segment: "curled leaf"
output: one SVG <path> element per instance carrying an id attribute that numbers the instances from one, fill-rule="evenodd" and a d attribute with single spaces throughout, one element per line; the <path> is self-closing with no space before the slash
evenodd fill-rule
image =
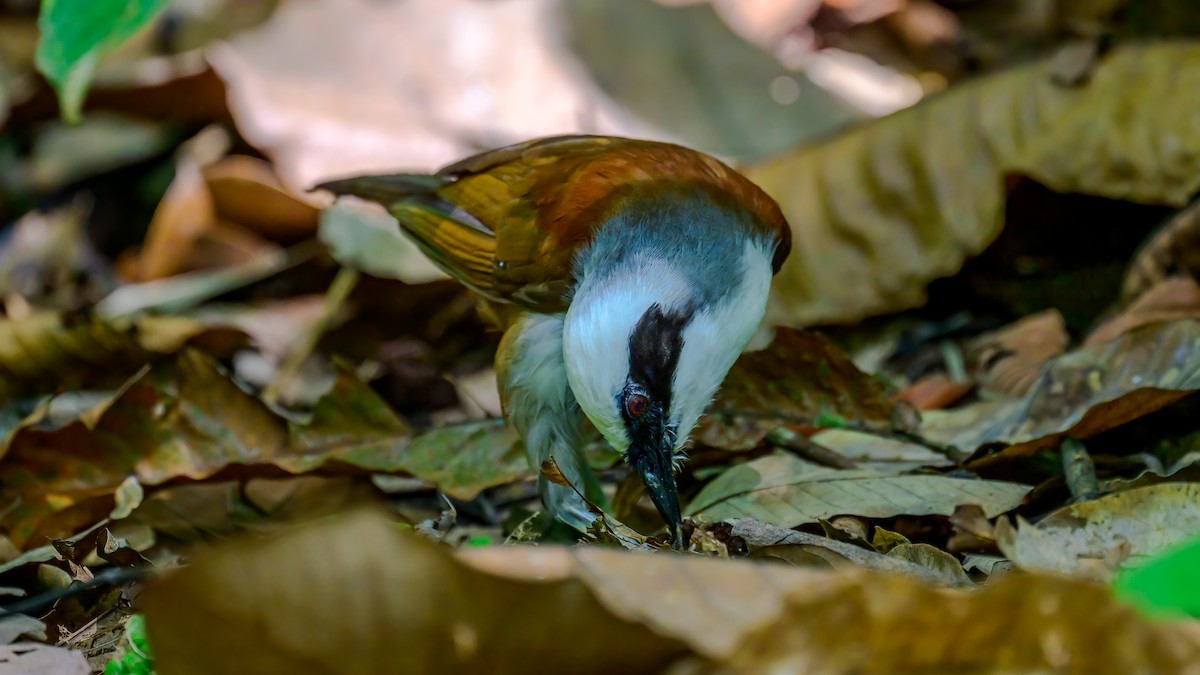
<path id="1" fill-rule="evenodd" d="M 1139 202 L 1183 206 L 1200 188 L 1200 129 L 1194 122 L 1194 111 L 1176 92 L 1200 90 L 1200 46 L 1190 42 L 1128 44 L 1108 52 L 1079 87 L 1058 84 L 1052 58 L 993 74 L 821 143 L 744 169 L 749 177 L 777 199 L 793 227 L 794 249 L 773 287 L 768 318 L 791 326 L 845 322 L 920 305 L 928 282 L 955 272 L 967 257 L 978 253 L 996 238 L 1003 224 L 1006 175 L 1026 175 L 1058 192 L 1088 194 Z"/>
<path id="2" fill-rule="evenodd" d="M 860 371 L 827 337 L 781 327 L 766 350 L 744 353 L 734 365 L 723 383 L 721 391 L 694 434 L 697 443 L 727 450 L 743 450 L 755 447 L 775 428 L 786 426 L 815 428 L 821 421 L 834 422 L 823 426 L 844 426 L 848 423 L 885 429 L 911 427 L 916 423 L 906 419 L 906 411 L 891 400 L 889 388 L 881 381 Z"/>

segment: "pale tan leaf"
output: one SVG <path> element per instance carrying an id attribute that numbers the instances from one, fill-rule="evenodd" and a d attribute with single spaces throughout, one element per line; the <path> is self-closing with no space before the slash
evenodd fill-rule
<path id="1" fill-rule="evenodd" d="M 967 257 L 983 250 L 1002 228 L 1006 175 L 1026 175 L 1053 189 L 1156 204 L 1183 206 L 1200 187 L 1200 129 L 1191 106 L 1180 99 L 1177 92 L 1200 90 L 1200 46 L 1190 42 L 1126 45 L 1105 56 L 1083 86 L 1067 87 L 1055 83 L 1052 60 L 1037 62 L 985 77 L 876 122 L 865 124 L 823 143 L 745 169 L 748 176 L 777 198 L 793 227 L 794 249 L 774 285 L 768 318 L 791 325 L 844 322 L 920 305 L 927 282 L 956 272 Z"/>
<path id="2" fill-rule="evenodd" d="M 990 517 L 1006 512 L 1019 505 L 1031 488 L 1025 485 L 998 481 L 972 480 L 933 475 L 891 475 L 871 470 L 841 470 L 824 468 L 784 452 L 776 453 L 733 467 L 707 485 L 688 507 L 688 512 L 718 519 L 752 517 L 781 527 L 793 527 L 840 515 L 854 515 L 879 518 L 900 515 L 951 515 L 960 504 L 978 504 Z"/>
<path id="3" fill-rule="evenodd" d="M 142 597 L 158 669 L 175 674 L 250 671 L 263 675 L 319 670 L 360 673 L 425 672 L 529 672 L 531 667 L 556 672 L 673 672 L 799 672 L 847 675 L 858 672 L 1109 672 L 1174 672 L 1200 656 L 1200 631 L 1195 626 L 1150 622 L 1116 601 L 1106 589 L 1075 581 L 1015 574 L 976 593 L 933 588 L 901 576 L 805 570 L 783 565 L 588 547 L 487 547 L 458 554 L 393 526 L 385 517 L 358 514 L 304 528 L 271 541 L 242 541 L 153 583 Z"/>
<path id="4" fill-rule="evenodd" d="M 89 675 L 92 670 L 81 651 L 40 644 L 21 643 L 12 645 L 0 646 L 0 672 L 28 675 Z"/>
<path id="5" fill-rule="evenodd" d="M 1200 323 L 1192 319 L 1144 326 L 1108 342 L 1081 348 L 1049 361 L 1037 382 L 1027 395 L 1017 400 L 982 402 L 953 411 L 925 415 L 921 433 L 925 438 L 972 452 L 998 444 L 1008 445 L 999 451 L 981 452 L 972 461 L 976 467 L 1007 459 L 1032 455 L 1043 449 L 1056 446 L 1064 437 L 1083 439 L 1127 423 L 1169 405 L 1200 388 Z"/>
<path id="6" fill-rule="evenodd" d="M 463 672 L 526 673 L 532 663 L 551 672 L 654 672 L 688 651 L 682 643 L 609 611 L 579 579 L 503 579 L 458 562 L 446 550 L 411 533 L 400 533 L 385 519 L 369 513 L 314 526 L 275 541 L 234 545 L 201 563 L 179 571 L 145 592 L 148 637 L 155 650 L 156 665 L 165 673 L 253 672 L 259 675 L 317 670 L 360 674 L 408 672 Z"/>
<path id="7" fill-rule="evenodd" d="M 1002 519 L 995 535 L 1001 551 L 1021 567 L 1106 579 L 1118 565 L 1151 555 L 1200 532 L 1200 484 L 1184 483 L 1162 483 L 1112 494 L 1093 500 L 1067 506 L 1049 515 L 1035 526 L 1020 521 L 1015 529 Z"/>

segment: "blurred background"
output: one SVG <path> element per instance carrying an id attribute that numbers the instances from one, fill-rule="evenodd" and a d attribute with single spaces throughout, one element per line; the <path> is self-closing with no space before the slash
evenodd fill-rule
<path id="1" fill-rule="evenodd" d="M 0 0 L 0 585 L 35 591 L 78 583 L 89 566 L 173 565 L 237 532 L 264 532 L 365 504 L 382 505 L 398 521 L 456 547 L 572 538 L 538 516 L 532 473 L 500 414 L 491 362 L 499 337 L 476 313 L 473 298 L 424 259 L 380 209 L 309 191 L 319 181 L 359 173 L 431 171 L 470 154 L 543 135 L 589 133 L 668 140 L 712 153 L 739 168 L 778 200 L 793 228 L 794 252 L 775 282 L 758 356 L 741 364 L 704 425 L 681 485 L 690 513 L 740 517 L 869 546 L 852 523 L 830 530 L 823 519 L 839 514 L 937 548 L 961 577 L 987 578 L 994 564 L 1034 559 L 994 537 L 988 520 L 1007 513 L 1033 519 L 1120 490 L 1196 480 L 1200 240 L 1200 11 L 1191 0 L 264 0 Z M 765 474 L 784 492 L 809 479 L 780 449 L 826 468 L 995 481 L 980 513 L 958 519 L 948 483 L 922 483 L 932 516 L 860 500 L 836 512 L 785 512 L 758 489 Z M 646 533 L 661 525 L 651 505 L 601 442 L 591 452 L 620 520 Z M 118 601 L 100 592 L 38 619 L 68 636 L 95 622 Z M 1083 479 L 1067 470 L 1059 447 L 1064 439 L 1088 439 Z M 1038 561 L 1063 572 L 1075 563 Z"/>

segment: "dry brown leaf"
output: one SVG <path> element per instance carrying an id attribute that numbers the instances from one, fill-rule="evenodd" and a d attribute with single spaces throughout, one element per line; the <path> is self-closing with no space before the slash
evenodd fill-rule
<path id="1" fill-rule="evenodd" d="M 1117 567 L 1129 563 L 1134 564 L 1190 538 L 1200 531 L 1200 485 L 1191 483 L 1162 483 L 1102 496 L 1098 499 L 1068 505 L 1051 513 L 1034 526 L 1019 518 L 1015 529 L 1005 518 L 998 521 L 995 533 L 997 543 L 1006 556 L 1025 569 L 1042 570 L 1107 581 Z"/>
<path id="2" fill-rule="evenodd" d="M 1051 360 L 1030 392 L 1020 399 L 998 402 L 982 402 L 951 411 L 927 414 L 920 434 L 927 439 L 977 454 L 970 463 L 974 469 L 1007 459 L 1032 455 L 1046 448 L 1057 446 L 1064 437 L 1084 439 L 1140 418 L 1184 398 L 1200 388 L 1200 321 L 1185 320 L 1145 326 L 1104 344 L 1078 349 Z"/>
<path id="3" fill-rule="evenodd" d="M 331 474 L 403 473 L 428 480 L 451 496 L 470 501 L 483 489 L 529 476 L 528 465 L 511 429 L 496 420 L 445 426 L 414 437 L 407 424 L 348 368 L 338 367 L 332 389 L 317 402 L 307 422 L 283 418 L 228 377 L 216 362 L 196 350 L 183 350 L 173 358 L 157 361 L 126 383 L 119 392 L 72 414 L 53 414 L 56 397 L 20 423 L 6 440 L 0 470 L 0 503 L 12 505 L 0 517 L 0 523 L 16 543 L 38 542 L 45 536 L 64 537 L 95 522 L 113 509 L 113 495 L 130 474 L 148 489 L 172 482 L 279 476 L 320 472 Z"/>
<path id="4" fill-rule="evenodd" d="M 290 243 L 314 235 L 317 230 L 319 209 L 303 197 L 287 191 L 280 182 L 274 170 L 267 162 L 253 157 L 233 155 L 203 168 L 204 179 L 211 195 L 216 216 L 223 220 L 236 223 L 269 240 L 282 243 Z"/>
<path id="5" fill-rule="evenodd" d="M 899 399 L 905 401 L 919 411 L 939 410 L 953 405 L 962 399 L 974 389 L 974 384 L 967 382 L 957 382 L 940 373 L 936 373 L 922 378 L 910 385 L 897 395 Z"/>
<path id="6" fill-rule="evenodd" d="M 797 427 L 810 430 L 822 414 L 851 424 L 890 430 L 893 426 L 906 429 L 916 425 L 912 411 L 892 400 L 889 389 L 882 381 L 862 372 L 825 336 L 780 327 L 767 349 L 743 354 L 731 369 L 716 399 L 698 426 L 694 436 L 696 442 L 707 446 L 731 450 L 745 450 L 757 446 L 769 432 L 778 427 Z"/>
<path id="7" fill-rule="evenodd" d="M 935 586 L 952 586 L 961 585 L 961 577 L 945 575 L 942 571 L 919 565 L 897 557 L 890 557 L 859 545 L 772 525 L 753 519 L 748 518 L 735 521 L 731 526 L 731 534 L 744 542 L 752 554 L 763 549 L 799 548 L 827 561 L 834 557 L 868 570 L 906 575 L 921 582 Z M 836 568 L 842 567 L 837 564 L 832 564 Z"/>
<path id="8" fill-rule="evenodd" d="M 794 527 L 839 515 L 853 515 L 876 518 L 904 515 L 950 515 L 959 504 L 978 504 L 993 517 L 1020 505 L 1030 486 L 1004 481 L 963 479 L 939 475 L 899 475 L 864 469 L 832 469 L 816 465 L 786 452 L 777 452 L 732 466 L 705 486 L 686 507 L 685 512 L 720 520 L 749 517 L 783 527 Z"/>
<path id="9" fill-rule="evenodd" d="M 154 582 L 143 595 L 149 635 L 160 670 L 177 674 L 250 671 L 263 675 L 314 669 L 365 674 L 391 672 L 528 672 L 531 666 L 559 672 L 662 672 L 671 664 L 688 672 L 801 672 L 846 674 L 857 672 L 1109 672 L 1173 672 L 1200 656 L 1200 630 L 1191 625 L 1152 623 L 1115 601 L 1107 589 L 1060 579 L 1013 575 L 976 593 L 931 588 L 900 576 L 812 571 L 782 565 L 665 554 L 645 554 L 593 547 L 490 547 L 454 554 L 373 514 L 358 514 L 304 528 L 272 541 L 241 542 Z"/>
<path id="10" fill-rule="evenodd" d="M 96 386 L 97 382 L 123 381 L 153 356 L 173 352 L 190 343 L 201 345 L 220 354 L 227 354 L 242 340 L 234 331 L 205 325 L 197 320 L 180 316 L 148 316 L 135 320 L 116 319 L 105 321 L 75 318 L 68 314 L 44 312 L 19 320 L 0 320 L 0 401 L 22 394 L 76 389 L 86 386 Z"/>
<path id="11" fill-rule="evenodd" d="M 724 672 L 803 673 L 814 675 L 849 675 L 855 673 L 959 673 L 1006 675 L 1017 673 L 1126 673 L 1191 672 L 1200 656 L 1200 628 L 1191 623 L 1155 624 L 1141 617 L 1133 608 L 1118 603 L 1107 588 L 1058 578 L 1011 574 L 972 593 L 933 590 L 899 577 L 886 576 L 846 585 L 821 597 L 788 597 L 788 607 L 779 622 L 756 632 L 743 641 Z"/>
<path id="12" fill-rule="evenodd" d="M 644 626 L 609 612 L 578 579 L 560 578 L 552 564 L 542 565 L 540 578 L 531 580 L 501 579 L 454 560 L 449 551 L 409 533 L 398 532 L 389 521 L 373 514 L 362 514 L 317 525 L 276 540 L 234 546 L 163 579 L 143 595 L 150 641 L 154 646 L 156 665 L 164 673 L 254 672 L 259 675 L 318 670 L 361 674 L 407 672 L 527 673 L 531 663 L 553 672 L 656 672 L 688 650 L 681 642 L 647 630 Z"/>
<path id="13" fill-rule="evenodd" d="M 983 388 L 1012 396 L 1024 396 L 1037 380 L 1045 364 L 1051 359 L 1064 353 L 1070 342 L 1063 317 L 1057 310 L 1051 309 L 1021 319 L 996 331 L 982 335 L 971 342 L 966 354 L 974 377 Z"/>
<path id="14" fill-rule="evenodd" d="M 92 210 L 92 200 L 81 195 L 64 205 L 46 212 L 30 211 L 11 225 L 0 250 L 0 297 L 5 303 L 5 315 L 10 319 L 19 318 L 19 307 L 28 307 L 29 311 L 46 310 L 74 310 L 90 305 L 104 296 L 115 283 L 109 264 L 99 253 L 88 232 L 88 223 Z"/>
<path id="15" fill-rule="evenodd" d="M 220 218 L 203 171 L 223 153 L 228 142 L 222 131 L 206 130 L 181 148 L 176 164 L 175 177 L 155 212 L 142 248 L 134 257 L 126 257 L 123 268 L 130 280 L 144 282 L 198 270 L 229 267 L 250 262 L 279 248 L 242 226 Z"/>
<path id="16" fill-rule="evenodd" d="M 1139 250 L 1130 264 L 1122 290 L 1122 301 L 1127 304 L 1132 303 L 1153 287 L 1175 276 L 1185 276 L 1194 279 L 1200 277 L 1200 199 L 1172 216 Z"/>
<path id="17" fill-rule="evenodd" d="M 431 170 L 485 148 L 554 133 L 584 132 L 647 137 L 663 134 L 627 114 L 583 76 L 583 66 L 565 45 L 553 6 L 540 0 L 480 3 L 469 0 L 430 0 L 383 4 L 366 0 L 321 0 L 283 5 L 267 23 L 210 50 L 210 61 L 228 86 L 230 107 L 242 135 L 273 158 L 285 186 L 302 192 L 322 180 L 344 175 L 402 170 Z"/>
<path id="18" fill-rule="evenodd" d="M 1190 106 L 1177 104 L 1179 91 L 1200 90 L 1200 46 L 1187 42 L 1127 45 L 1114 50 L 1099 63 L 1086 85 L 1067 88 L 1054 83 L 1052 61 L 1045 60 L 991 75 L 883 119 L 862 125 L 825 142 L 745 169 L 746 174 L 777 199 L 793 227 L 793 252 L 774 283 L 767 318 L 790 326 L 846 322 L 922 304 L 926 283 L 957 271 L 966 258 L 983 250 L 998 234 L 1003 224 L 1006 175 L 1026 175 L 1058 192 L 1074 192 L 1147 203 L 1183 206 L 1200 187 L 1200 133 Z"/>
<path id="19" fill-rule="evenodd" d="M 1084 347 L 1100 345 L 1140 327 L 1155 323 L 1185 319 L 1200 319 L 1200 285 L 1192 278 L 1174 277 L 1162 281 L 1140 293 L 1132 303 L 1120 314 L 1110 319 L 1095 329 L 1083 343 Z"/>
<path id="20" fill-rule="evenodd" d="M 90 675 L 92 670 L 84 656 L 83 652 L 54 646 L 39 644 L 23 643 L 19 644 L 0 646 L 0 672 L 27 675 Z"/>

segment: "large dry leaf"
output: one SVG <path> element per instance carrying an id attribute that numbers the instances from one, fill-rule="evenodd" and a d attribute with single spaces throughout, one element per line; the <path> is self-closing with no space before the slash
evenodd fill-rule
<path id="1" fill-rule="evenodd" d="M 527 672 L 531 666 L 555 672 L 657 671 L 688 650 L 680 642 L 645 630 L 643 626 L 608 612 L 578 579 L 516 580 L 499 578 L 458 563 L 445 550 L 410 533 L 399 533 L 382 517 L 363 515 L 321 525 L 272 542 L 232 547 L 198 565 L 181 570 L 150 589 L 144 597 L 148 631 L 162 673 L 254 672 L 259 675 L 305 671 L 345 672 L 359 674 L 407 672 Z"/>
<path id="2" fill-rule="evenodd" d="M 689 514 L 700 514 L 714 519 L 753 518 L 782 527 L 793 527 L 840 515 L 851 515 L 879 518 L 901 515 L 950 515 L 961 504 L 977 504 L 992 518 L 1019 505 L 1031 487 L 1009 482 L 962 479 L 935 475 L 889 475 L 875 470 L 844 470 L 824 468 L 785 452 L 778 452 L 731 468 L 704 488 L 688 508 Z"/>
<path id="3" fill-rule="evenodd" d="M 47 645 L 24 643 L 0 647 L 0 672 L 11 673 L 19 673 L 23 675 L 89 675 L 92 671 L 82 651 Z"/>
<path id="4" fill-rule="evenodd" d="M 360 514 L 312 526 L 268 542 L 243 542 L 153 583 L 142 597 L 159 671 L 179 675 L 220 672 L 290 673 L 296 670 L 363 673 L 440 672 L 663 672 L 672 665 L 694 672 L 955 672 L 974 673 L 1029 672 L 1173 672 L 1200 655 L 1200 636 L 1195 626 L 1150 623 L 1114 600 L 1106 589 L 1078 582 L 1013 575 L 975 594 L 932 588 L 899 576 L 821 572 L 778 565 L 674 555 L 636 553 L 596 547 L 493 547 L 469 550 L 456 557 L 447 549 L 395 529 L 384 517 Z"/>
<path id="5" fill-rule="evenodd" d="M 874 64 L 873 72 L 842 72 L 843 78 L 813 76 L 820 67 L 798 69 L 794 61 L 786 65 L 757 46 L 742 39 L 706 5 L 668 8 L 643 0 L 574 0 L 560 4 L 560 14 L 571 49 L 584 61 L 592 78 L 626 110 L 668 132 L 686 145 L 720 155 L 748 160 L 774 156 L 782 149 L 825 136 L 869 116 L 877 116 L 915 102 L 922 93 L 916 81 Z M 893 87 L 836 87 L 853 78 L 857 84 L 881 71 L 902 82 Z M 865 98 L 841 96 L 848 90 L 869 93 Z M 808 63 L 833 61 L 824 53 Z"/>
<path id="6" fill-rule="evenodd" d="M 881 381 L 860 371 L 827 337 L 786 328 L 779 328 L 771 345 L 764 350 L 746 353 L 737 361 L 724 381 L 720 392 L 694 434 L 695 442 L 711 447 L 733 450 L 745 450 L 757 446 L 769 432 L 778 427 L 812 427 L 821 414 L 853 424 L 884 429 L 914 427 L 915 416 L 898 407 L 890 397 L 888 387 Z"/>
<path id="7" fill-rule="evenodd" d="M 285 419 L 234 383 L 205 355 L 188 349 L 172 359 L 157 362 L 129 382 L 117 395 L 73 417 L 50 416 L 53 399 L 24 421 L 8 438 L 0 468 L 0 501 L 13 505 L 0 519 L 15 542 L 24 542 L 40 530 L 54 526 L 57 537 L 72 533 L 112 509 L 115 490 L 132 474 L 142 486 L 153 487 L 172 481 L 264 476 L 312 472 L 361 474 L 368 472 L 401 473 L 432 480 L 447 493 L 469 499 L 483 489 L 529 475 L 509 430 L 491 422 L 439 429 L 414 440 L 408 427 L 366 384 L 342 367 L 332 390 L 318 402 L 309 421 Z M 43 526 L 46 516 L 71 509 L 62 516 Z"/>
<path id="8" fill-rule="evenodd" d="M 482 149 L 547 134 L 579 131 L 639 136 L 664 135 L 619 109 L 597 86 L 585 79 L 583 65 L 565 48 L 554 4 L 543 0 L 479 3 L 468 0 L 421 0 L 385 4 L 363 0 L 322 0 L 283 5 L 268 22 L 210 50 L 209 59 L 228 87 L 230 107 L 242 136 L 271 155 L 285 185 L 294 190 L 306 190 L 323 179 L 349 174 L 399 170 L 430 170 Z"/>
<path id="9" fill-rule="evenodd" d="M 1200 388 L 1200 321 L 1187 320 L 1144 326 L 1106 343 L 1077 350 L 1050 361 L 1028 395 L 1013 401 L 985 402 L 940 415 L 927 414 L 921 435 L 968 452 L 996 444 L 1009 446 L 994 455 L 981 450 L 974 462 L 981 463 L 1028 455 L 1058 444 L 1064 437 L 1086 438 L 1121 425 L 1165 407 Z"/>
<path id="10" fill-rule="evenodd" d="M 1003 552 L 1021 567 L 1106 579 L 1117 566 L 1128 561 L 1134 563 L 1200 533 L 1200 483 L 1162 483 L 1104 496 L 1095 500 L 1070 505 L 1056 511 L 1034 525 L 1020 521 L 1015 529 L 1002 520 L 1003 525 L 997 528 L 997 543 Z"/>
<path id="11" fill-rule="evenodd" d="M 1183 206 L 1200 187 L 1200 128 L 1193 108 L 1178 92 L 1200 90 L 1200 46 L 1189 42 L 1125 45 L 1105 56 L 1084 86 L 1068 87 L 1054 82 L 1054 60 L 1033 63 L 959 86 L 942 95 L 793 154 L 746 168 L 747 175 L 778 199 L 794 230 L 794 251 L 774 284 L 768 318 L 792 325 L 845 322 L 921 304 L 927 282 L 955 272 L 966 258 L 981 251 L 998 235 L 1003 223 L 1005 175 L 1027 175 L 1055 190 L 1158 204 Z"/>
<path id="12" fill-rule="evenodd" d="M 864 673 L 946 673 L 1008 675 L 1019 673 L 1191 673 L 1200 655 L 1200 630 L 1195 623 L 1156 624 L 1114 600 L 1108 588 L 1056 578 L 1012 574 L 985 586 L 979 592 L 950 594 L 915 585 L 898 577 L 883 577 L 812 600 L 789 598 L 788 608 L 778 623 L 746 637 L 730 660 L 727 672 L 802 673 L 809 675 L 856 675 Z"/>
<path id="13" fill-rule="evenodd" d="M 396 225 L 396 221 L 381 206 L 350 198 L 341 199 L 322 211 L 319 221 L 319 238 L 329 249 L 331 256 L 343 265 L 377 277 L 396 279 L 409 284 L 423 283 L 449 277 L 429 260 L 409 237 Z"/>
<path id="14" fill-rule="evenodd" d="M 898 556 L 884 555 L 866 547 L 821 536 L 769 524 L 753 518 L 745 518 L 731 522 L 730 533 L 737 539 L 743 541 L 752 555 L 761 554 L 764 550 L 777 557 L 780 550 L 800 550 L 807 554 L 816 554 L 823 561 L 832 565 L 835 569 L 855 566 L 875 571 L 902 574 L 932 585 L 949 587 L 971 585 L 963 581 L 961 564 L 956 572 L 950 572 L 944 567 L 929 566 Z"/>

